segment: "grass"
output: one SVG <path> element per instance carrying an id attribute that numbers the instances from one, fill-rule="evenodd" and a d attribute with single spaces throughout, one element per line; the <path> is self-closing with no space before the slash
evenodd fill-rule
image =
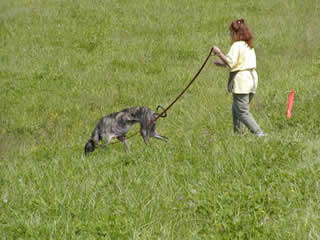
<path id="1" fill-rule="evenodd" d="M 319 195 L 320 173 L 320 109 L 319 105 L 320 35 L 316 24 L 319 20 L 320 3 L 308 1 L 206 1 L 131 1 L 17 0 L 5 1 L 0 2 L 0 193 L 0 239 L 288 239 L 320 239 Z M 172 102 L 197 71 L 214 43 L 226 53 L 231 45 L 227 29 L 231 20 L 243 16 L 252 28 L 257 56 L 259 80 L 258 92 L 251 110 L 260 125 L 269 135 L 261 140 L 247 133 L 241 137 L 232 136 L 231 96 L 226 93 L 227 72 L 215 67 L 211 59 L 194 84 L 169 112 L 167 119 L 158 121 L 158 132 L 169 137 L 170 145 L 153 140 L 150 147 L 146 147 L 140 137 L 129 138 L 132 152 L 126 155 L 122 144 L 114 144 L 105 149 L 99 149 L 87 158 L 82 157 L 84 145 L 98 119 L 107 114 L 131 106 L 144 105 L 153 108 L 159 104 L 166 106 Z M 297 91 L 291 120 L 285 117 L 287 95 L 292 88 Z M 137 125 L 130 133 L 139 130 Z"/>

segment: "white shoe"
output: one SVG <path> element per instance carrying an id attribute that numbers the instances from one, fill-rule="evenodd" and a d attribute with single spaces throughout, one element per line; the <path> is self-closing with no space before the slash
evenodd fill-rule
<path id="1" fill-rule="evenodd" d="M 258 137 L 263 137 L 268 135 L 263 132 L 260 132 L 256 134 Z"/>

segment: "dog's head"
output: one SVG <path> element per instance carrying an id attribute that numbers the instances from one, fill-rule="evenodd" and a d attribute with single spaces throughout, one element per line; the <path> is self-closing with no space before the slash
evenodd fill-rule
<path id="1" fill-rule="evenodd" d="M 163 111 L 164 112 L 160 113 L 162 118 L 168 117 L 167 116 L 166 110 L 168 109 L 165 109 L 162 105 L 158 105 L 156 109 L 156 111 L 158 111 L 160 107 Z"/>
<path id="2" fill-rule="evenodd" d="M 89 153 L 94 151 L 96 147 L 96 145 L 95 141 L 94 141 L 91 139 L 89 139 L 87 143 L 85 145 L 84 150 L 84 154 L 87 155 Z"/>

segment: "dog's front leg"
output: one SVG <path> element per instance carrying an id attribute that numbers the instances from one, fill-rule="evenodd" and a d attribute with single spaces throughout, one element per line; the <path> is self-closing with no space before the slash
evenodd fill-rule
<path id="1" fill-rule="evenodd" d="M 162 135 L 157 134 L 153 136 L 154 138 L 162 140 L 166 142 L 170 141 L 169 140 L 167 137 Z"/>
<path id="2" fill-rule="evenodd" d="M 121 136 L 116 138 L 118 139 L 118 140 L 124 143 L 126 152 L 130 152 L 130 148 L 128 142 L 126 141 L 126 137 L 125 136 Z"/>
<path id="3" fill-rule="evenodd" d="M 141 129 L 140 132 L 141 136 L 142 136 L 144 141 L 146 145 L 149 145 L 149 141 L 148 132 L 146 129 Z"/>
<path id="4" fill-rule="evenodd" d="M 166 142 L 170 141 L 169 140 L 166 136 L 161 135 L 156 132 L 155 125 L 151 130 L 150 134 L 148 135 L 151 137 L 162 140 Z"/>

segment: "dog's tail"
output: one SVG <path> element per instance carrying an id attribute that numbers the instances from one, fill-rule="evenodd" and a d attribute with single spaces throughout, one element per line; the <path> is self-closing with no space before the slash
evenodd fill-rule
<path id="1" fill-rule="evenodd" d="M 88 155 L 89 153 L 94 151 L 97 145 L 96 141 L 92 140 L 94 139 L 89 139 L 87 143 L 85 144 L 84 151 L 84 156 Z"/>
<path id="2" fill-rule="evenodd" d="M 165 110 L 165 108 L 163 106 L 159 105 L 158 105 L 156 109 L 156 111 L 158 111 L 160 107 L 164 112 Z M 161 117 L 163 118 L 167 117 L 167 113 L 165 111 L 164 115 L 163 113 Z"/>

